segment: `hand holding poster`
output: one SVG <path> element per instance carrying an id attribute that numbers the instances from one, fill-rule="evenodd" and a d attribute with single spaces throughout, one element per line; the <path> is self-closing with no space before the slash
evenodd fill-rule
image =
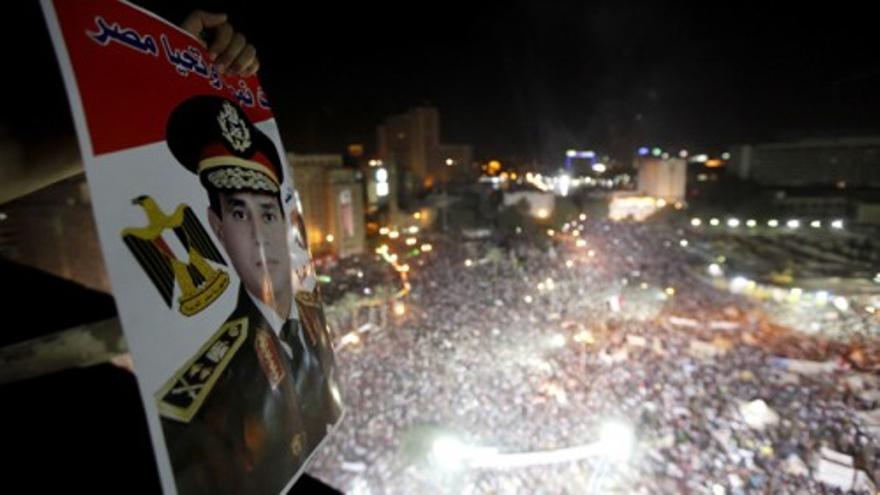
<path id="1" fill-rule="evenodd" d="M 342 412 L 331 345 L 309 255 L 297 197 L 269 104 L 256 77 L 243 78 L 219 74 L 199 40 L 147 12 L 123 2 L 97 0 L 66 2 L 45 0 L 43 5 L 66 83 L 94 205 L 100 237 L 126 338 L 133 357 L 165 491 L 184 493 L 276 493 L 290 487 Z"/>

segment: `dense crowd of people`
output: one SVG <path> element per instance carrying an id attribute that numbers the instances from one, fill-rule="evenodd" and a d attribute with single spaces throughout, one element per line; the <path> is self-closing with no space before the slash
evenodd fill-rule
<path id="1" fill-rule="evenodd" d="M 658 226 L 589 220 L 572 222 L 548 234 L 549 246 L 519 239 L 503 248 L 489 242 L 434 242 L 434 250 L 412 262 L 406 313 L 337 352 L 347 408 L 344 420 L 311 461 L 309 472 L 348 493 L 809 493 L 869 493 L 880 474 L 880 457 L 870 413 L 880 405 L 880 381 L 852 358 L 852 345 L 787 328 L 768 317 L 766 305 L 709 286 L 690 269 L 691 253 L 679 244 L 680 233 Z M 549 452 L 596 444 L 609 420 L 627 424 L 635 434 L 632 454 L 621 460 L 595 454 L 573 461 L 504 467 L 439 459 L 435 440 L 453 437 L 463 449 L 490 448 L 498 455 Z M 380 262 L 367 256 L 357 262 L 364 266 Z M 853 474 L 848 486 L 840 472 Z M 829 471 L 830 455 L 838 471 Z"/>

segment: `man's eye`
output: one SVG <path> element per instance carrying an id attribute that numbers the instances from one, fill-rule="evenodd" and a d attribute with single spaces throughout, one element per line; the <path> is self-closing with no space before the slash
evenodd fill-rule
<path id="1" fill-rule="evenodd" d="M 268 222 L 272 222 L 276 220 L 276 215 L 273 213 L 264 213 L 264 220 Z"/>
<path id="2" fill-rule="evenodd" d="M 241 220 L 245 218 L 245 215 L 243 211 L 239 210 L 234 210 L 232 213 L 233 218 L 236 219 Z"/>

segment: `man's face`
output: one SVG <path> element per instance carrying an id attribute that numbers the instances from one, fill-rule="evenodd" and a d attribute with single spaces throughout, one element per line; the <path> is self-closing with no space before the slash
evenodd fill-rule
<path id="1" fill-rule="evenodd" d="M 219 216 L 209 209 L 210 224 L 222 244 L 242 282 L 248 291 L 268 304 L 273 304 L 279 296 L 291 292 L 290 258 L 287 241 L 287 226 L 278 199 L 273 195 L 248 192 L 220 192 L 219 196 L 221 211 Z"/>

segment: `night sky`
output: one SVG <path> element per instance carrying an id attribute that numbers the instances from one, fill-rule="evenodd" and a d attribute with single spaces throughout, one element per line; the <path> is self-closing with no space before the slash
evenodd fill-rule
<path id="1" fill-rule="evenodd" d="M 623 155 L 641 144 L 721 152 L 729 144 L 813 136 L 880 134 L 880 44 L 873 14 L 837 2 L 821 8 L 806 7 L 804 2 L 786 7 L 746 6 L 726 7 L 703 1 L 672 8 L 655 3 L 542 1 L 495 4 L 339 2 L 295 2 L 282 11 L 277 2 L 207 2 L 192 5 L 230 13 L 232 23 L 256 45 L 262 62 L 261 77 L 273 103 L 287 148 L 302 152 L 341 152 L 346 144 L 359 141 L 373 149 L 376 127 L 384 117 L 427 102 L 440 109 L 443 141 L 474 144 L 477 156 L 558 161 L 567 147 L 596 148 Z M 29 142 L 73 132 L 64 92 L 37 2 L 28 2 L 20 8 L 15 30 L 3 32 L 3 45 L 13 52 L 7 63 L 17 76 L 6 78 L 7 94 L 40 94 L 39 99 L 13 98 L 3 115 L 1 132 Z M 178 22 L 189 9 L 170 2 L 139 2 Z M 17 51 L 22 35 L 32 40 L 27 51 Z"/>

